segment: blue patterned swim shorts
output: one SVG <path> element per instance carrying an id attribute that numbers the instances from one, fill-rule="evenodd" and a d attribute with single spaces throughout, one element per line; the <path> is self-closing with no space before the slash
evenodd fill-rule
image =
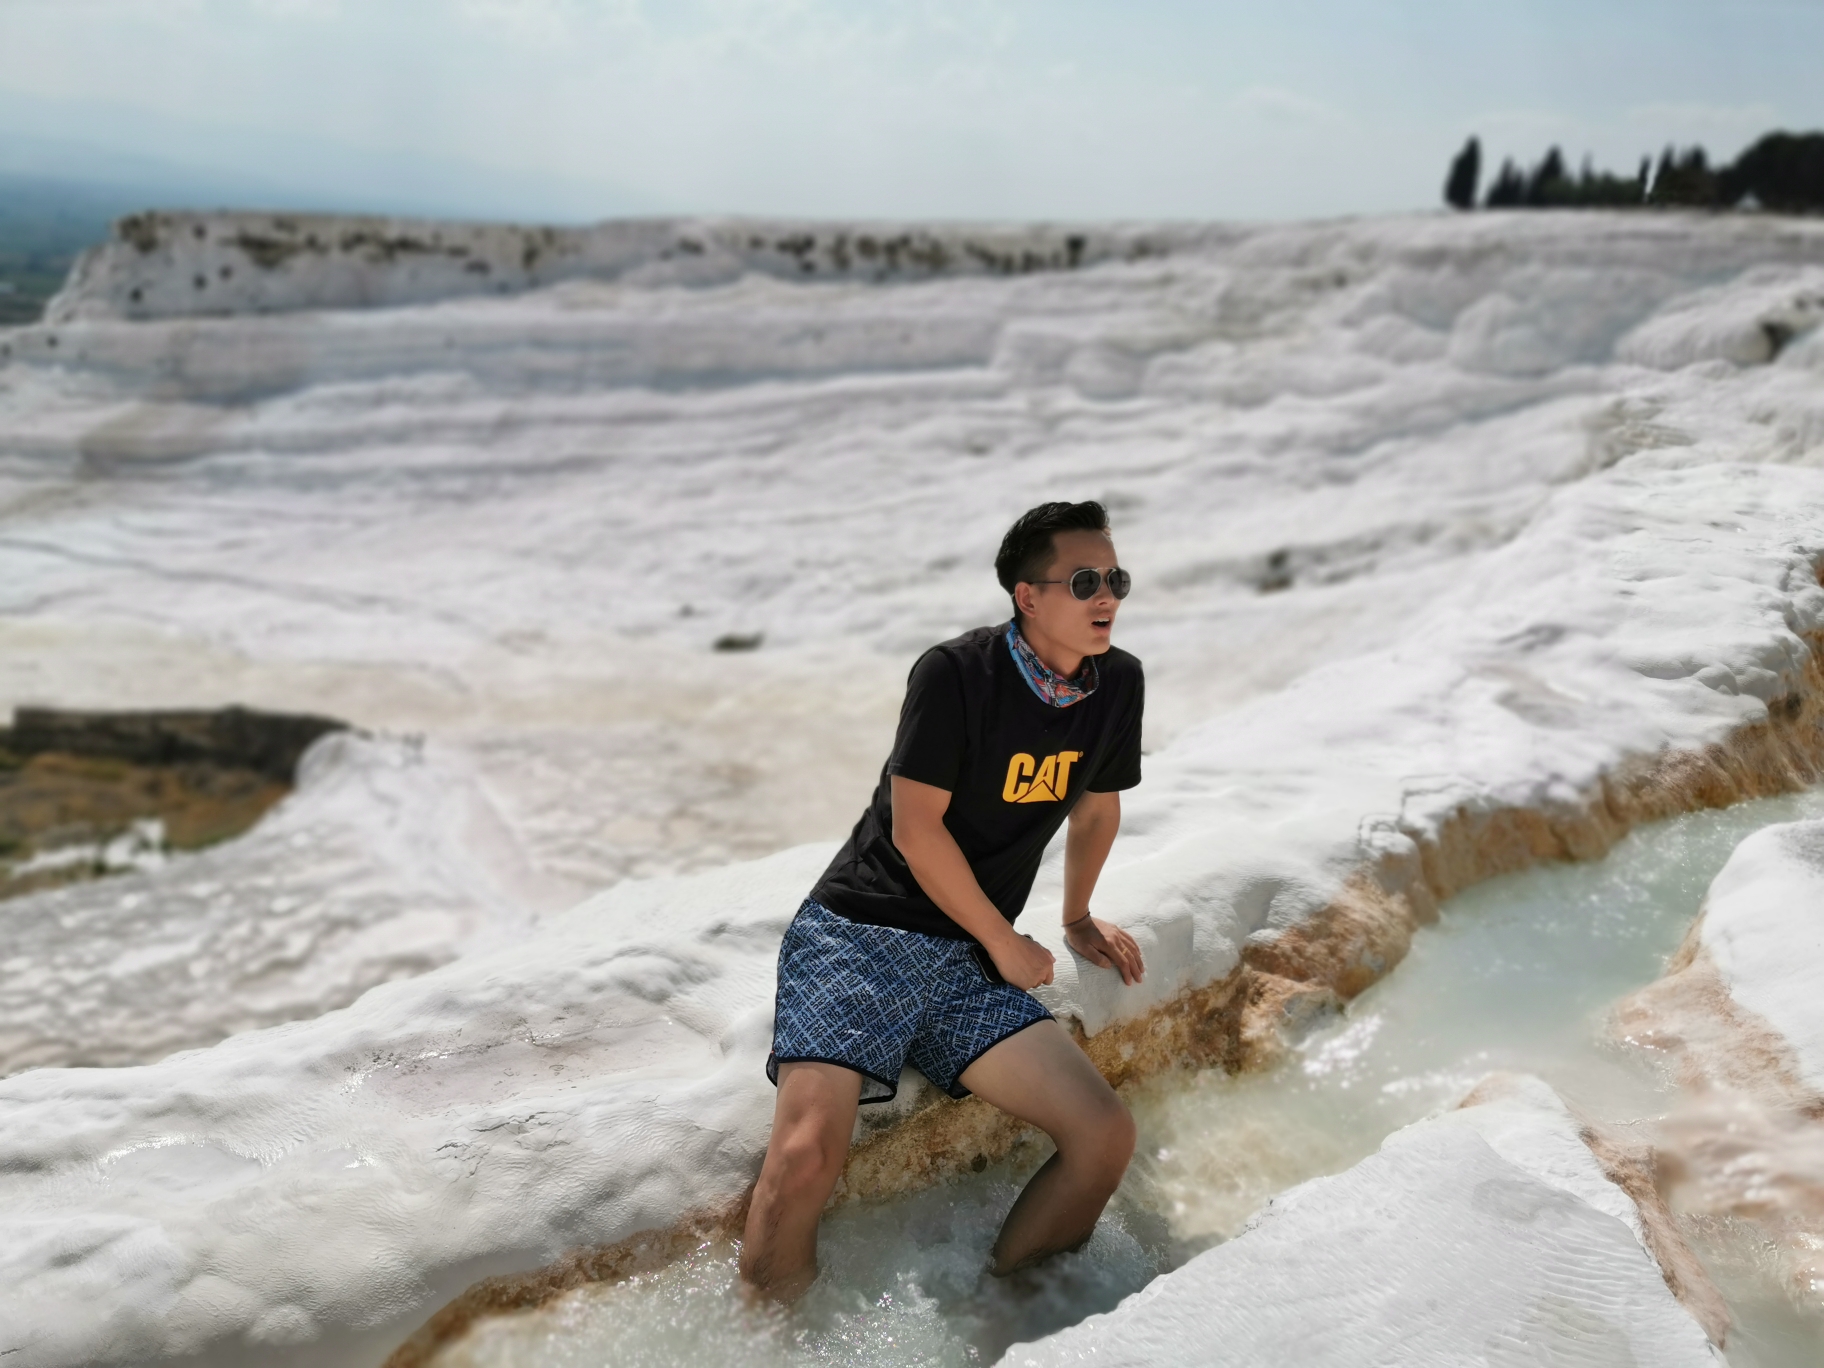
<path id="1" fill-rule="evenodd" d="M 848 1067 L 863 1075 L 862 1103 L 891 1101 L 903 1065 L 908 1062 L 954 1099 L 969 1096 L 959 1076 L 988 1049 L 1051 1014 L 1028 993 L 1004 982 L 991 982 L 973 956 L 974 943 L 851 921 L 813 900 L 805 900 L 787 932 L 780 952 L 773 1051 L 767 1060 L 767 1077 L 777 1084 L 779 1064 L 806 1060 Z"/>

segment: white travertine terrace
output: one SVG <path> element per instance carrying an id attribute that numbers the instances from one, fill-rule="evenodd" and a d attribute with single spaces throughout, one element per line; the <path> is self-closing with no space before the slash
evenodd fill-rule
<path id="1" fill-rule="evenodd" d="M 1742 841 L 1710 886 L 1703 912 L 1666 976 L 1629 997 L 1617 1012 L 1617 1034 L 1630 1042 L 1669 1054 L 1687 1091 L 1660 1124 L 1662 1146 L 1677 1202 L 1691 1213 L 1740 1221 L 1770 1244 L 1789 1298 L 1801 1312 L 1816 1318 L 1824 1307 L 1824 1064 L 1824 1000 L 1817 987 L 1824 972 L 1824 820 L 1767 827 Z"/>
<path id="2" fill-rule="evenodd" d="M 6 961 L 23 1020 L 113 941 L 181 958 L 187 948 L 111 898 L 172 899 L 207 945 L 184 1007 L 186 1054 L 150 1027 L 184 986 L 171 975 L 33 1037 L 7 1040 L 18 1059 L 143 1058 L 138 1068 L 35 1068 L 0 1081 L 0 1348 L 10 1366 L 155 1361 L 198 1351 L 300 1365 L 373 1363 L 467 1284 L 727 1207 L 753 1175 L 770 1110 L 764 1058 L 777 936 L 873 778 L 912 653 L 1001 609 L 983 568 L 1011 512 L 1049 495 L 1106 497 L 1138 584 L 1120 638 L 1149 665 L 1149 753 L 1098 903 L 1142 939 L 1153 972 L 1131 992 L 1066 959 L 1048 1000 L 1095 1036 L 1225 978 L 1248 951 L 1297 939 L 1363 870 L 1415 899 L 1442 831 L 1484 813 L 1581 814 L 1612 780 L 1771 728 L 1811 726 L 1824 615 L 1824 344 L 1813 326 L 1824 234 L 1817 224 L 1588 214 L 1212 230 L 1021 273 L 797 284 L 791 272 L 667 259 L 467 298 L 360 251 L 263 280 L 253 315 L 125 317 L 131 243 L 91 261 L 50 323 L 0 337 L 0 702 L 217 701 L 314 706 L 371 727 L 430 732 L 444 800 L 492 834 L 471 844 L 362 777 L 391 763 L 385 737 L 344 753 L 332 826 L 362 906 L 271 827 L 207 857 L 247 901 L 184 900 L 195 863 L 87 891 L 66 938 Z M 282 900 L 303 959 L 216 934 Z M 1056 949 L 1054 864 L 1035 890 L 1032 930 Z M 1488 1169 L 1461 1123 L 1427 1141 Z M 759 652 L 711 653 L 715 636 L 764 630 Z M 0 927 L 50 907 L 31 897 L 0 904 Z M 1372 943 L 1352 971 L 1371 979 L 1392 962 Z M 374 955 L 312 929 L 359 926 Z M 287 820 L 310 825 L 310 785 Z"/>
<path id="3" fill-rule="evenodd" d="M 42 1064 L 127 1065 L 216 1042 L 233 1031 L 311 1017 L 380 983 L 422 972 L 449 960 L 453 945 L 485 949 L 523 931 L 535 914 L 570 901 L 535 871 L 470 766 L 419 740 L 338 733 L 322 739 L 302 758 L 296 791 L 241 841 L 121 876 L 0 903 L 9 971 L 0 976 L 0 1076 Z"/>
<path id="4" fill-rule="evenodd" d="M 1820 991 L 1820 976 L 1824 974 L 1824 822 L 1802 822 L 1769 828 L 1744 840 L 1711 887 L 1697 935 L 1731 998 L 1772 1030 L 1790 1052 L 1800 1082 L 1813 1098 L 1824 1098 L 1824 991 Z"/>
<path id="5" fill-rule="evenodd" d="M 1307 1182 L 1275 1198 L 1239 1237 L 1200 1255 L 1124 1301 L 1117 1309 L 1032 1344 L 1016 1345 L 1000 1360 L 1001 1368 L 1046 1368 L 1070 1364 L 1171 1366 L 1219 1362 L 1247 1368 L 1400 1364 L 1403 1368 L 1453 1368 L 1465 1364 L 1662 1365 L 1666 1368 L 1713 1368 L 1720 1360 L 1697 1322 L 1675 1299 L 1640 1236 L 1640 1215 L 1629 1196 L 1610 1181 L 1580 1136 L 1580 1125 L 1545 1084 L 1524 1079 L 1510 1094 L 1415 1124 L 1389 1137 L 1379 1152 L 1343 1173 Z"/>
<path id="6" fill-rule="evenodd" d="M 420 1314 L 427 1291 L 586 1243 L 614 1241 L 739 1195 L 763 1148 L 770 1098 L 762 1076 L 776 939 L 829 848 L 815 847 L 679 880 L 630 883 L 545 922 L 515 945 L 371 991 L 351 1008 L 130 1070 L 33 1070 L 0 1084 L 0 1167 L 6 1177 L 4 1324 L 28 1326 L 26 1363 L 179 1354 L 231 1336 L 276 1343 L 313 1340 L 327 1360 L 359 1353 L 357 1327 Z M 1692 677 L 1717 667 L 1777 698 L 1796 688 L 1823 605 L 1801 511 L 1824 502 L 1824 480 L 1809 471 L 1711 467 L 1638 476 L 1615 472 L 1572 487 L 1461 590 L 1385 652 L 1317 669 L 1289 688 L 1188 733 L 1155 759 L 1105 883 L 1104 907 L 1138 934 L 1154 966 L 1144 988 L 1127 993 L 1067 960 L 1049 1000 L 1093 1031 L 1230 971 L 1244 943 L 1321 908 L 1365 857 L 1416 840 L 1464 803 L 1546 806 L 1586 789 L 1631 754 L 1700 747 L 1766 710 L 1761 700 Z"/>

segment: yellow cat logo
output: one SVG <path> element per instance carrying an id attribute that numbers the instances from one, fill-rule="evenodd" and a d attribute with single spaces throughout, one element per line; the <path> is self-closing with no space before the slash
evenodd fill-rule
<path id="1" fill-rule="evenodd" d="M 1010 760 L 1003 791 L 1004 801 L 1011 803 L 1055 802 L 1065 799 L 1072 764 L 1082 758 L 1082 752 L 1064 751 L 1036 763 L 1032 754 L 1016 753 Z"/>

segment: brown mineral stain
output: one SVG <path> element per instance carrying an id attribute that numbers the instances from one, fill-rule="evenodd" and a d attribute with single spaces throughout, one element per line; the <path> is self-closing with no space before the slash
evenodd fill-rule
<path id="1" fill-rule="evenodd" d="M 216 711 L 80 713 L 21 708 L 12 728 L 0 728 L 0 898 L 99 876 L 106 870 L 94 859 L 11 873 L 37 854 L 104 845 L 142 820 L 162 821 L 165 845 L 178 851 L 203 848 L 242 834 L 290 791 L 297 759 L 312 739 L 343 725 L 332 720 L 226 709 Z"/>

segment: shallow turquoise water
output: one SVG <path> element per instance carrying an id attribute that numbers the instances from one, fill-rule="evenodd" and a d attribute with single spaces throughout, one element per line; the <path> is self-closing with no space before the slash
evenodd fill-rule
<path id="1" fill-rule="evenodd" d="M 1004 1283 L 985 1276 L 987 1248 L 1025 1170 L 1012 1164 L 895 1202 L 839 1211 L 824 1222 L 821 1280 L 793 1311 L 748 1309 L 734 1291 L 734 1249 L 708 1245 L 688 1262 L 622 1285 L 583 1288 L 538 1311 L 490 1320 L 440 1358 L 443 1368 L 579 1368 L 727 1364 L 961 1365 L 993 1362 L 1004 1349 L 1108 1309 L 1161 1272 L 1234 1233 L 1276 1191 L 1357 1162 L 1394 1129 L 1454 1105 L 1481 1077 L 1496 1069 L 1538 1073 L 1586 1115 L 1615 1122 L 1657 1115 L 1667 1102 L 1667 1082 L 1607 1041 L 1607 1013 L 1622 995 L 1656 978 L 1699 910 L 1706 887 L 1744 835 L 1772 823 L 1824 814 L 1824 791 L 1679 817 L 1633 833 L 1600 862 L 1545 867 L 1487 882 L 1450 901 L 1398 969 L 1302 1044 L 1284 1068 L 1239 1080 L 1213 1073 L 1156 1080 L 1132 1099 L 1142 1135 L 1139 1158 L 1089 1247 Z M 1734 1368 L 1792 1368 L 1824 1360 L 1824 1340 L 1786 1307 L 1751 1232 L 1713 1225 L 1696 1233 L 1741 1322 L 1730 1350 Z"/>

